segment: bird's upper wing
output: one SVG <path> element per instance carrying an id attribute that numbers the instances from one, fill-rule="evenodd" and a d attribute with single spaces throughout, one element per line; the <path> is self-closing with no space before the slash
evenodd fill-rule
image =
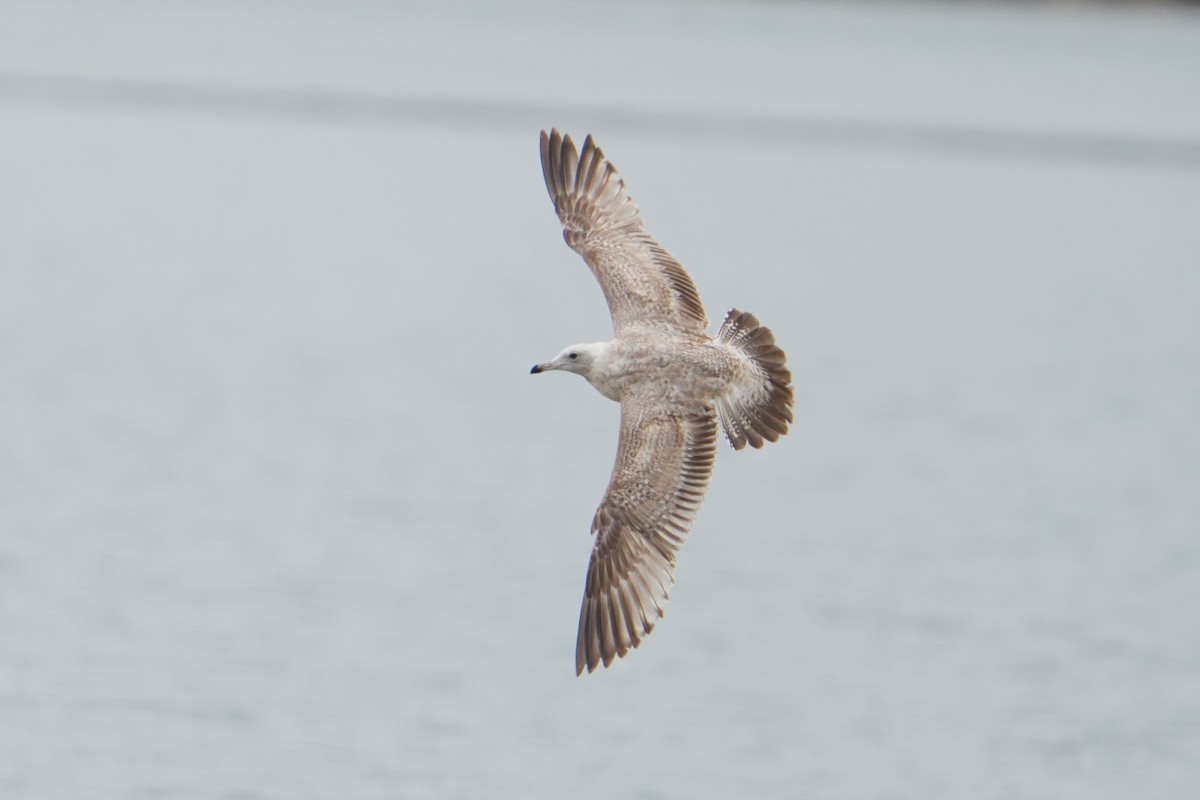
<path id="1" fill-rule="evenodd" d="M 605 666 L 640 643 L 663 613 L 663 604 L 673 583 L 676 554 L 684 542 L 707 487 L 716 456 L 717 424 L 714 413 L 684 416 L 658 404 L 640 401 L 636 396 L 622 400 L 620 438 L 616 461 L 607 491 L 591 524 L 595 540 L 588 568 L 576 648 L 576 673 L 594 670 L 602 661 Z"/>
<path id="2" fill-rule="evenodd" d="M 633 324 L 663 324 L 703 332 L 707 327 L 707 319 L 698 291 L 684 267 L 644 230 L 638 209 L 626 191 L 622 179 L 589 134 L 579 153 L 571 139 L 555 130 L 541 133 L 541 159 L 546 186 L 564 228 L 564 237 L 569 246 L 581 254 L 597 278 L 606 297 L 616 333 Z"/>

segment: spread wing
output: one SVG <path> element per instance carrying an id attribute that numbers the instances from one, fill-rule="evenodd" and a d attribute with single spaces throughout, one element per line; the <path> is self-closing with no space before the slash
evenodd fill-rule
<path id="1" fill-rule="evenodd" d="M 601 662 L 606 666 L 640 644 L 663 613 L 663 604 L 674 581 L 675 561 L 706 491 L 716 455 L 717 425 L 714 415 L 680 416 L 663 407 L 640 403 L 635 398 L 622 401 L 620 440 L 612 478 L 591 526 L 595 540 L 588 568 L 576 648 L 576 672 L 593 671 Z"/>
<path id="2" fill-rule="evenodd" d="M 638 208 L 626 191 L 622 179 L 589 134 L 578 154 L 572 140 L 554 131 L 541 133 L 541 159 L 546 186 L 564 228 L 564 237 L 569 246 L 582 255 L 599 282 L 607 300 L 616 333 L 633 324 L 657 323 L 702 332 L 707 328 L 707 318 L 696 287 L 683 266 L 644 230 Z"/>

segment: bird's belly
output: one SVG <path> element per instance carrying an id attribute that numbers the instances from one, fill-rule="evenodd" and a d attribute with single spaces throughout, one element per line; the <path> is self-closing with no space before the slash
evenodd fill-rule
<path id="1" fill-rule="evenodd" d="M 595 388 L 608 398 L 619 401 L 625 393 L 634 392 L 640 397 L 657 399 L 665 405 L 700 413 L 725 391 L 728 383 L 708 347 L 681 347 L 643 346 L 620 353 L 620 357 L 601 366 L 608 368 L 595 370 L 589 379 Z"/>

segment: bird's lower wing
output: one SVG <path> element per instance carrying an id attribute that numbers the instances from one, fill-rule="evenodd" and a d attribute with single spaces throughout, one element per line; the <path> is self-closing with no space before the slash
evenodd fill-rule
<path id="1" fill-rule="evenodd" d="M 626 400 L 622 404 L 620 441 L 614 470 L 604 498 L 591 525 L 596 539 L 589 564 L 577 638 L 576 673 L 594 670 L 601 662 L 606 666 L 638 645 L 660 619 L 674 576 L 676 554 L 682 546 L 705 493 L 714 466 L 718 426 L 714 414 L 681 416 Z"/>

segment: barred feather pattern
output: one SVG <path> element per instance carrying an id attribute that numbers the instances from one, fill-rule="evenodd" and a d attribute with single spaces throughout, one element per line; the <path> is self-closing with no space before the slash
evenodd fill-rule
<path id="1" fill-rule="evenodd" d="M 644 229 L 639 210 L 626 190 L 623 179 L 589 134 L 578 152 L 570 137 L 553 130 L 541 133 L 541 159 L 546 187 L 563 227 L 564 240 L 583 257 L 602 287 L 617 334 L 629 326 L 656 323 L 702 332 L 707 328 L 708 322 L 698 290 L 683 266 Z"/>
<path id="2" fill-rule="evenodd" d="M 622 403 L 621 437 L 613 473 L 604 498 L 593 519 L 592 530 L 595 540 L 589 563 L 577 637 L 576 674 L 608 665 L 639 645 L 663 613 L 675 575 L 676 554 L 683 545 L 701 503 L 713 469 L 716 452 L 717 424 L 714 414 L 684 416 L 652 410 L 641 404 Z"/>
<path id="3" fill-rule="evenodd" d="M 751 313 L 733 309 L 727 315 L 718 333 L 717 341 L 731 346 L 749 360 L 758 379 L 749 391 L 732 384 L 730 390 L 717 399 L 718 416 L 728 440 L 736 451 L 748 445 L 760 449 L 766 441 L 774 442 L 787 433 L 789 424 L 793 422 L 792 408 L 794 401 L 790 370 L 786 367 L 786 355 L 775 343 L 774 335 Z"/>

